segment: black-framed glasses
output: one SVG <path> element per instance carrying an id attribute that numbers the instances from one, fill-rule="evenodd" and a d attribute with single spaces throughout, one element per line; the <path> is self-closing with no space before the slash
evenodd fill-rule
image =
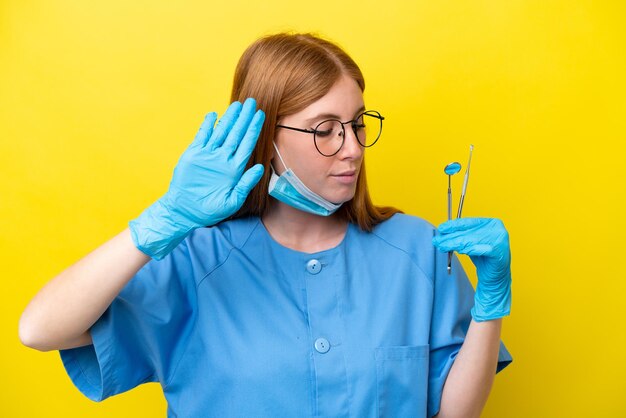
<path id="1" fill-rule="evenodd" d="M 332 119 L 322 121 L 313 129 L 304 129 L 277 124 L 276 128 L 283 128 L 306 133 L 313 134 L 316 148 L 323 156 L 329 157 L 335 155 L 340 150 L 344 143 L 345 139 L 345 130 L 344 125 L 350 124 L 360 145 L 364 147 L 370 147 L 378 141 L 382 131 L 382 122 L 384 118 L 378 111 L 370 110 L 366 110 L 353 120 L 342 122 L 340 120 Z"/>

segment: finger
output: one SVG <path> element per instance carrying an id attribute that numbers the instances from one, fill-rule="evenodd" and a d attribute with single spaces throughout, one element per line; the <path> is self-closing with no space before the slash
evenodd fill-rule
<path id="1" fill-rule="evenodd" d="M 492 221 L 492 218 L 459 218 L 457 219 L 449 220 L 439 225 L 438 230 L 441 233 L 449 233 L 471 229 L 484 226 L 485 225 Z"/>
<path id="2" fill-rule="evenodd" d="M 492 245 L 486 244 L 477 244 L 473 245 L 470 245 L 456 251 L 461 254 L 465 254 L 471 256 L 486 256 L 488 257 L 494 254 L 494 249 Z"/>
<path id="3" fill-rule="evenodd" d="M 248 128 L 255 114 L 256 106 L 256 102 L 252 97 L 245 100 L 240 113 L 234 125 L 228 134 L 222 146 L 230 156 L 237 148 L 241 140 Z"/>
<path id="4" fill-rule="evenodd" d="M 233 205 L 238 210 L 243 204 L 250 192 L 262 177 L 264 170 L 264 166 L 261 164 L 256 164 L 245 172 L 240 179 L 238 183 L 234 188 L 230 198 L 234 199 Z"/>
<path id="5" fill-rule="evenodd" d="M 214 150 L 222 146 L 224 140 L 232 128 L 238 118 L 241 111 L 242 105 L 239 101 L 234 101 L 228 108 L 223 116 L 219 119 L 207 144 L 208 150 Z"/>
<path id="6" fill-rule="evenodd" d="M 217 114 L 215 112 L 211 112 L 207 114 L 206 113 L 205 118 L 198 131 L 190 147 L 204 147 L 211 135 L 217 118 Z"/>
<path id="7" fill-rule="evenodd" d="M 494 246 L 487 243 L 478 243 L 472 240 L 467 239 L 467 237 L 458 237 L 454 239 L 433 240 L 433 244 L 442 252 L 446 252 L 455 251 L 461 254 L 465 254 L 473 256 L 491 256 L 494 252 Z"/>
<path id="8" fill-rule="evenodd" d="M 461 239 L 467 242 L 479 243 L 483 243 L 487 242 L 491 239 L 491 235 L 483 231 L 463 230 L 453 232 L 440 234 L 434 236 L 432 240 L 433 245 L 438 245 L 445 242 L 450 242 Z"/>
<path id="9" fill-rule="evenodd" d="M 255 114 L 244 137 L 235 151 L 234 156 L 234 160 L 236 164 L 244 164 L 247 162 L 255 147 L 265 119 L 265 114 L 262 110 L 258 110 Z"/>

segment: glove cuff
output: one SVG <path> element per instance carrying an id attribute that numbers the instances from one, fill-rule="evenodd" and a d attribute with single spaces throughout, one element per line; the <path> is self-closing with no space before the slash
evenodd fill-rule
<path id="1" fill-rule="evenodd" d="M 183 241 L 186 237 L 195 227 L 194 226 L 171 222 L 173 215 L 166 205 L 160 199 L 143 211 L 139 217 L 129 222 L 129 227 L 134 245 L 141 251 L 155 260 L 161 260 Z"/>

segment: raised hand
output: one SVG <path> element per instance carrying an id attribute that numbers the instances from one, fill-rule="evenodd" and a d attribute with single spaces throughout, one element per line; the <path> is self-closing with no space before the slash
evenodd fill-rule
<path id="1" fill-rule="evenodd" d="M 134 243 L 143 252 L 155 259 L 160 260 L 181 242 L 193 229 L 216 224 L 230 216 L 240 209 L 249 193 L 261 178 L 264 168 L 260 163 L 243 172 L 256 144 L 265 116 L 262 110 L 256 111 L 256 101 L 250 97 L 243 103 L 233 102 L 216 125 L 217 114 L 212 112 L 207 115 L 193 141 L 181 156 L 175 169 L 167 193 L 129 224 Z"/>

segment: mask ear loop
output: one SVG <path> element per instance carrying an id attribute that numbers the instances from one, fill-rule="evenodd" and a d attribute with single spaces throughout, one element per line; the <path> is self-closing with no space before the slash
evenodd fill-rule
<path id="1" fill-rule="evenodd" d="M 288 168 L 284 162 L 275 142 L 273 140 L 273 145 L 278 155 L 281 162 L 285 168 L 285 170 L 288 170 Z"/>

